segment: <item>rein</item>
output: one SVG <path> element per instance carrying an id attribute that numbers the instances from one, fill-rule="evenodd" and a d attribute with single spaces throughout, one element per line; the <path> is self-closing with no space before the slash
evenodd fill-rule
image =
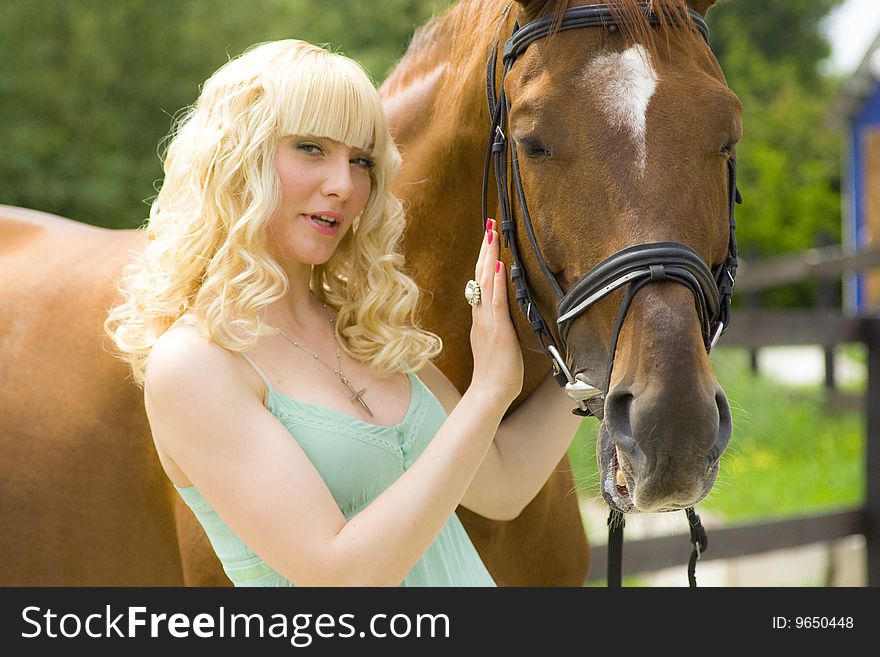
<path id="1" fill-rule="evenodd" d="M 742 202 L 736 183 L 736 158 L 728 159 L 729 231 L 728 252 L 724 262 L 713 272 L 692 248 L 677 242 L 646 243 L 633 246 L 616 253 L 594 267 L 578 280 L 566 294 L 547 265 L 538 246 L 521 179 L 516 145 L 505 133 L 510 106 L 503 87 L 504 79 L 518 57 L 524 53 L 530 44 L 556 31 L 596 27 L 619 28 L 614 10 L 604 3 L 566 9 L 560 22 L 548 15 L 531 21 L 521 27 L 515 22 L 512 35 L 503 44 L 500 89 L 496 89 L 498 47 L 497 40 L 487 63 L 486 89 L 491 124 L 482 180 L 482 217 L 488 216 L 488 194 L 490 167 L 494 167 L 503 243 L 511 252 L 510 274 L 517 304 L 531 326 L 541 350 L 551 359 L 554 378 L 576 404 L 571 413 L 603 419 L 605 396 L 609 388 L 619 334 L 634 296 L 645 285 L 659 281 L 669 281 L 685 285 L 693 294 L 707 353 L 711 351 L 729 324 L 732 295 L 738 263 L 735 235 L 734 204 Z M 614 323 L 605 379 L 601 388 L 586 381 L 581 374 L 573 376 L 566 363 L 567 339 L 572 322 L 599 300 L 625 286 L 626 290 Z M 541 270 L 556 298 L 558 316 L 556 320 L 560 350 L 547 323 L 535 304 L 519 248 L 517 226 L 512 208 L 511 185 L 516 196 L 526 237 Z M 612 508 L 608 520 L 608 587 L 621 585 L 624 513 Z M 695 564 L 709 544 L 698 515 L 690 507 L 685 509 L 691 533 L 692 552 L 688 572 L 690 585 L 696 587 Z M 687 17 L 667 11 L 666 20 L 687 23 L 708 42 L 708 27 L 699 12 L 689 9 Z M 660 25 L 663 21 L 645 2 L 638 5 L 649 24 Z M 503 20 L 510 8 L 509 3 L 500 15 Z"/>

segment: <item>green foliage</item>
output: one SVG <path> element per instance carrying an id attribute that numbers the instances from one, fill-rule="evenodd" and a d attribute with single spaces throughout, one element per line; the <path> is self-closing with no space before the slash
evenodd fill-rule
<path id="1" fill-rule="evenodd" d="M 862 414 L 853 412 L 839 413 L 829 410 L 819 387 L 792 388 L 750 372 L 747 351 L 720 348 L 713 352 L 712 359 L 717 378 L 725 389 L 732 409 L 734 432 L 729 446 L 721 461 L 721 469 L 714 489 L 700 507 L 727 520 L 741 521 L 778 516 L 799 515 L 857 506 L 862 503 L 865 486 L 864 419 Z M 579 494 L 590 499 L 598 499 L 599 493 L 595 451 L 597 422 L 590 420 L 584 422 L 568 451 Z"/>
<path id="2" fill-rule="evenodd" d="M 822 19 L 843 0 L 788 0 L 784 3 L 761 0 L 731 0 L 710 11 L 711 43 L 730 85 L 743 102 L 743 138 L 737 152 L 739 183 L 746 203 L 737 209 L 737 240 L 745 257 L 763 257 L 812 248 L 823 238 L 840 243 L 840 205 L 841 135 L 828 124 L 828 113 L 840 82 L 820 75 L 820 63 L 830 54 L 830 47 L 820 29 Z M 811 305 L 815 298 L 814 286 L 802 285 L 764 294 L 766 305 Z"/>
<path id="3" fill-rule="evenodd" d="M 254 43 L 293 36 L 328 45 L 361 61 L 379 83 L 403 52 L 414 29 L 449 4 L 448 0 L 255 0 L 245 3 L 235 0 L 10 0 L 0 4 L 0 92 L 5 110 L 0 117 L 0 180 L 0 202 L 40 209 L 108 227 L 131 227 L 141 224 L 162 173 L 156 147 L 170 129 L 172 116 L 196 98 L 199 84 L 228 59 Z M 839 136 L 823 122 L 836 85 L 819 74 L 816 66 L 830 51 L 819 28 L 820 20 L 841 0 L 732 0 L 721 3 L 709 13 L 713 44 L 732 87 L 744 101 L 745 136 L 739 150 L 740 184 L 747 202 L 739 211 L 738 237 L 744 252 L 766 255 L 812 247 L 818 233 L 839 236 Z M 802 302 L 809 291 L 802 288 L 780 298 L 780 302 Z"/>
<path id="4" fill-rule="evenodd" d="M 865 438 L 864 415 L 856 412 L 836 412 L 827 405 L 821 386 L 787 387 L 762 376 L 754 376 L 747 368 L 747 352 L 721 348 L 712 358 L 720 382 L 724 385 L 731 404 L 735 432 L 728 453 L 723 457 L 717 487 L 702 505 L 732 520 L 822 512 L 862 504 L 865 487 Z"/>
<path id="5" fill-rule="evenodd" d="M 157 151 L 159 143 L 170 130 L 172 116 L 196 99 L 201 82 L 226 61 L 254 43 L 292 37 L 325 44 L 362 62 L 375 79 L 380 80 L 403 51 L 415 27 L 449 3 L 439 0 L 384 0 L 380 3 L 351 0 L 189 0 L 11 0 L 0 4 L 0 93 L 5 111 L 0 115 L 0 161 L 0 202 L 47 211 L 90 223 L 117 228 L 139 226 L 147 216 L 149 201 L 162 174 Z"/>
<path id="6" fill-rule="evenodd" d="M 844 0 L 786 0 L 782 2 L 768 2 L 764 0 L 730 0 L 717 3 L 708 16 L 711 33 L 710 44 L 724 67 L 732 63 L 739 73 L 739 67 L 730 59 L 733 51 L 749 51 L 758 59 L 790 71 L 793 77 L 807 88 L 821 87 L 822 81 L 816 64 L 830 55 L 831 49 L 820 27 L 822 20 L 834 9 L 842 4 Z M 760 78 L 749 78 L 749 83 L 756 88 L 761 87 Z M 769 94 L 773 94 L 772 87 L 765 87 Z"/>

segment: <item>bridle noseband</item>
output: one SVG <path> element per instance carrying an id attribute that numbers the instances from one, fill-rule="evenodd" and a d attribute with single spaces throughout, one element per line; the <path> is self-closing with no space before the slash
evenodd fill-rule
<path id="1" fill-rule="evenodd" d="M 483 175 L 482 217 L 488 216 L 488 183 L 493 163 L 498 197 L 501 233 L 511 253 L 510 275 L 517 303 L 535 334 L 540 348 L 552 361 L 554 377 L 576 403 L 573 414 L 603 418 L 604 397 L 608 392 L 619 334 L 633 298 L 641 288 L 652 282 L 669 281 L 684 285 L 693 293 L 707 352 L 711 351 L 729 324 L 732 296 L 737 268 L 734 207 L 742 201 L 736 186 L 736 158 L 728 159 L 729 233 L 728 252 L 723 263 L 713 272 L 692 248 L 677 242 L 646 243 L 630 247 L 614 254 L 588 271 L 565 293 L 550 270 L 538 246 L 521 179 L 516 144 L 505 134 L 510 106 L 503 87 L 504 79 L 516 60 L 534 42 L 558 31 L 595 27 L 618 28 L 615 11 L 605 3 L 566 9 L 560 21 L 549 15 L 530 21 L 521 27 L 517 24 L 503 46 L 501 84 L 496 91 L 497 44 L 493 47 L 487 66 L 487 95 L 491 125 Z M 615 320 L 605 379 L 602 389 L 575 378 L 566 364 L 567 339 L 572 321 L 601 299 L 626 286 Z M 557 301 L 557 327 L 560 350 L 547 323 L 536 306 L 520 253 L 510 190 L 511 182 L 519 206 L 524 230 L 536 260 Z M 689 570 L 691 585 L 695 586 L 693 563 L 708 543 L 698 517 L 690 507 L 687 511 L 694 553 Z M 688 24 L 708 42 L 708 27 L 699 12 L 689 9 L 686 16 L 669 11 L 663 20 Z M 609 553 L 614 544 L 622 542 L 623 514 L 613 509 L 609 518 Z M 649 24 L 660 25 L 663 21 L 646 3 L 638 5 Z M 611 574 L 613 558 L 609 558 L 609 585 L 619 584 L 619 573 Z M 508 180 L 508 152 L 512 177 Z M 509 9 L 509 4 L 502 13 L 502 20 Z"/>

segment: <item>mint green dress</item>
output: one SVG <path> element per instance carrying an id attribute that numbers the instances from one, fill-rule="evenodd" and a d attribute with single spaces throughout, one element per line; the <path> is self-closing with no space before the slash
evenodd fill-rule
<path id="1" fill-rule="evenodd" d="M 276 391 L 260 368 L 247 359 L 263 379 L 267 387 L 266 407 L 288 430 L 310 459 L 324 480 L 346 519 L 350 519 L 371 502 L 412 465 L 444 422 L 446 414 L 440 403 L 415 374 L 409 374 L 411 397 L 406 415 L 399 424 L 388 427 L 368 423 L 346 414 L 316 405 L 297 401 Z M 496 586 L 457 516 L 453 513 L 433 543 L 401 582 L 401 586 L 422 586 L 488 587 Z M 245 544 L 227 525 L 194 486 L 176 489 L 202 525 L 228 577 L 235 586 L 291 586 L 295 585 L 277 572 Z"/>

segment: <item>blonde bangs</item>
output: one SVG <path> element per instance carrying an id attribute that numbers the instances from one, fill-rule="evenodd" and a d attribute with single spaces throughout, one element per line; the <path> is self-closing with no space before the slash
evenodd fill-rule
<path id="1" fill-rule="evenodd" d="M 278 128 L 280 136 L 295 135 L 312 135 L 331 139 L 365 151 L 384 150 L 385 144 L 374 144 L 375 140 L 387 131 L 380 99 L 371 80 L 363 69 L 350 60 L 321 49 L 304 53 L 301 57 L 314 59 L 309 66 L 291 66 L 292 73 L 286 70 L 274 81 L 274 96 L 271 100 L 279 120 Z"/>

